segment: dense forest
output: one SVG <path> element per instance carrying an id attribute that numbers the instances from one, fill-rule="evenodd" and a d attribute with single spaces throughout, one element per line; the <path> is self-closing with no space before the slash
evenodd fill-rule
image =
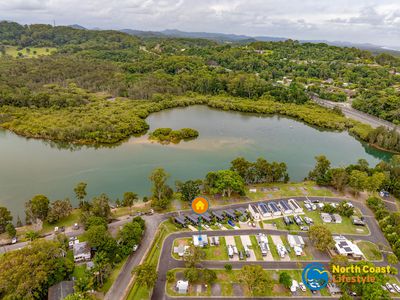
<path id="1" fill-rule="evenodd" d="M 354 48 L 341 48 L 322 44 L 301 43 L 291 40 L 283 42 L 254 42 L 246 44 L 224 44 L 202 39 L 138 37 L 115 31 L 81 30 L 63 26 L 53 27 L 49 25 L 22 25 L 10 22 L 0 22 L 0 126 L 26 136 L 81 143 L 115 143 L 136 133 L 142 133 L 149 128 L 144 119 L 150 113 L 171 107 L 191 105 L 195 103 L 206 104 L 220 109 L 264 113 L 277 113 L 294 117 L 313 125 L 339 130 L 350 129 L 363 140 L 377 144 L 383 148 L 400 149 L 399 141 L 393 146 L 394 139 L 389 143 L 370 137 L 371 128 L 363 127 L 361 134 L 359 129 L 361 125 L 343 117 L 340 112 L 319 107 L 311 102 L 309 93 L 314 93 L 325 99 L 336 101 L 351 101 L 354 107 L 400 125 L 400 59 L 384 53 L 374 56 L 369 52 Z M 46 49 L 43 55 L 31 56 L 32 52 L 39 53 L 40 49 Z"/>

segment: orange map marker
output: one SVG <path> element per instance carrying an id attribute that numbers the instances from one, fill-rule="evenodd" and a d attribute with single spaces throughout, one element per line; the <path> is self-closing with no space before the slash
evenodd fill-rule
<path id="1" fill-rule="evenodd" d="M 193 200 L 191 205 L 192 209 L 195 213 L 200 215 L 205 213 L 208 210 L 209 206 L 208 200 L 202 197 L 198 197 Z"/>

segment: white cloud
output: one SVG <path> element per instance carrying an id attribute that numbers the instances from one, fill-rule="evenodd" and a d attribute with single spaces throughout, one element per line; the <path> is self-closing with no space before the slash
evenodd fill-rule
<path id="1" fill-rule="evenodd" d="M 332 1 L 310 0 L 155 0 L 0 0 L 0 19 L 14 20 L 23 23 L 52 23 L 55 19 L 57 24 L 80 24 L 88 28 L 95 27 L 116 29 L 127 28 L 143 30 L 158 30 L 175 28 L 180 30 L 218 32 L 257 35 L 281 36 L 298 39 L 314 39 L 337 40 L 357 42 L 367 42 L 391 46 L 400 46 L 400 4 L 398 0 L 338 0 Z"/>

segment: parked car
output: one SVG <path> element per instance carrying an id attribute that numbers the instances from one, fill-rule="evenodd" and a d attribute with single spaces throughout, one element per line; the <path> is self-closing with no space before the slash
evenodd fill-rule
<path id="1" fill-rule="evenodd" d="M 313 200 L 310 202 L 315 203 L 319 203 L 321 201 L 317 200 Z"/>
<path id="2" fill-rule="evenodd" d="M 15 236 L 14 236 L 11 241 L 11 244 L 16 244 L 18 242 L 18 238 Z"/>
<path id="3" fill-rule="evenodd" d="M 396 293 L 395 289 L 393 287 L 390 283 L 386 283 L 386 288 L 387 288 L 389 292 L 394 293 Z"/>
<path id="4" fill-rule="evenodd" d="M 395 290 L 399 293 L 400 293 L 400 286 L 394 283 L 392 285 Z"/>
<path id="5" fill-rule="evenodd" d="M 291 248 L 288 246 L 285 247 L 288 253 L 291 253 Z"/>
<path id="6" fill-rule="evenodd" d="M 79 224 L 77 223 L 76 222 L 73 226 L 73 230 L 78 230 L 79 228 Z"/>
<path id="7" fill-rule="evenodd" d="M 132 251 L 135 252 L 136 252 L 139 246 L 138 244 L 135 244 L 133 247 Z"/>
<path id="8" fill-rule="evenodd" d="M 299 282 L 299 286 L 301 290 L 301 291 L 305 292 L 306 290 L 306 288 L 303 282 Z"/>
<path id="9" fill-rule="evenodd" d="M 313 211 L 312 210 L 311 204 L 307 203 L 304 204 L 305 208 L 309 211 Z"/>
<path id="10" fill-rule="evenodd" d="M 65 227 L 63 226 L 61 226 L 60 229 L 61 232 L 65 232 Z"/>
<path id="11" fill-rule="evenodd" d="M 303 231 L 308 231 L 309 230 L 309 226 L 302 226 L 299 228 Z"/>
<path id="12" fill-rule="evenodd" d="M 240 260 L 244 260 L 244 258 L 243 251 L 239 251 L 239 258 Z"/>
<path id="13" fill-rule="evenodd" d="M 351 296 L 357 296 L 357 293 L 353 291 L 349 291 L 348 295 L 349 294 Z"/>

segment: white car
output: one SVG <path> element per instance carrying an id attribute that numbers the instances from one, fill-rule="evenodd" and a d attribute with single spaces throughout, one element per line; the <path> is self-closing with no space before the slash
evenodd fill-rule
<path id="1" fill-rule="evenodd" d="M 386 283 L 386 286 L 389 291 L 389 292 L 394 293 L 396 293 L 395 289 L 393 287 L 390 283 Z"/>
<path id="2" fill-rule="evenodd" d="M 299 282 L 299 287 L 301 290 L 301 291 L 305 292 L 306 290 L 306 288 L 304 284 L 305 283 Z"/>
<path id="3" fill-rule="evenodd" d="M 133 252 L 137 251 L 137 250 L 139 246 L 139 245 L 136 244 L 134 245 L 132 251 L 133 249 Z"/>
<path id="4" fill-rule="evenodd" d="M 400 293 L 400 286 L 394 283 L 392 285 L 397 292 Z"/>
<path id="5" fill-rule="evenodd" d="M 17 237 L 13 237 L 11 241 L 12 244 L 16 244 L 18 240 Z"/>

